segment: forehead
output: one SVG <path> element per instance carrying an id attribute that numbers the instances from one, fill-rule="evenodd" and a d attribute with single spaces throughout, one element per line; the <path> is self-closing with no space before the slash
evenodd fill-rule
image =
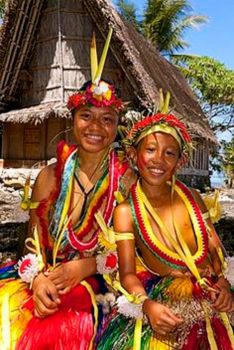
<path id="1" fill-rule="evenodd" d="M 93 114 L 102 115 L 107 115 L 105 114 L 116 116 L 114 117 L 118 117 L 118 115 L 115 110 L 110 107 L 99 107 L 86 105 L 81 107 L 75 111 L 75 114 L 79 114 L 86 111 Z"/>
<path id="2" fill-rule="evenodd" d="M 180 147 L 177 141 L 172 135 L 162 132 L 157 132 L 150 134 L 143 138 L 139 145 L 142 145 L 144 147 L 150 144 L 156 144 L 160 146 L 160 145 L 164 147 L 172 147 L 179 150 L 180 148 Z"/>

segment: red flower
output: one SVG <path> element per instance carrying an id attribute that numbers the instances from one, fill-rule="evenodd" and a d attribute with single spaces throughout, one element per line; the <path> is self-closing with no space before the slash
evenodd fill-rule
<path id="1" fill-rule="evenodd" d="M 110 269 L 114 269 L 117 265 L 117 256 L 115 254 L 111 253 L 106 257 L 105 266 L 105 268 Z"/>
<path id="2" fill-rule="evenodd" d="M 23 274 L 31 265 L 31 259 L 29 258 L 24 260 L 23 260 L 20 266 L 19 271 L 19 272 Z"/>

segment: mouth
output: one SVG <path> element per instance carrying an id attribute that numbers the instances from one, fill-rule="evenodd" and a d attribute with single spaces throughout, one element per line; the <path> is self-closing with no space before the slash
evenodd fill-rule
<path id="1" fill-rule="evenodd" d="M 85 134 L 85 138 L 89 141 L 87 142 L 94 143 L 99 143 L 103 141 L 104 137 L 100 135 L 94 134 Z"/>
<path id="2" fill-rule="evenodd" d="M 165 172 L 165 170 L 158 168 L 153 167 L 155 168 L 150 168 L 148 169 L 150 173 L 154 176 L 160 176 L 164 174 Z"/>

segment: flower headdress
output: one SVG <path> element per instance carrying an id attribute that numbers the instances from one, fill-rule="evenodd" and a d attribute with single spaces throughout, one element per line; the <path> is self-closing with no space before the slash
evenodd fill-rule
<path id="1" fill-rule="evenodd" d="M 114 86 L 104 81 L 101 81 L 101 74 L 102 74 L 106 58 L 113 30 L 110 28 L 106 41 L 99 64 L 98 63 L 95 34 L 93 36 L 90 49 L 91 74 L 92 81 L 84 87 L 86 88 L 80 90 L 76 93 L 70 96 L 68 100 L 67 106 L 70 111 L 74 110 L 84 105 L 90 105 L 98 107 L 111 107 L 116 110 L 122 109 L 122 101 L 117 97 Z"/>
<path id="2" fill-rule="evenodd" d="M 168 110 L 170 95 L 168 92 L 165 101 L 161 92 L 160 93 L 160 108 L 161 112 L 153 114 L 143 118 L 134 123 L 130 129 L 127 133 L 125 140 L 123 142 L 126 147 L 134 146 L 138 145 L 141 140 L 146 136 L 153 133 L 157 132 L 161 132 L 169 134 L 173 136 L 177 141 L 180 147 L 181 155 L 186 156 L 186 158 L 190 155 L 192 147 L 191 138 L 184 123 L 172 114 L 167 112 Z"/>

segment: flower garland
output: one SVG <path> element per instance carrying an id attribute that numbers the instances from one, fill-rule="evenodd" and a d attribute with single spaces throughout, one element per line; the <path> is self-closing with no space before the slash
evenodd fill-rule
<path id="1" fill-rule="evenodd" d="M 135 224 L 138 230 L 140 238 L 154 256 L 164 263 L 176 269 L 180 269 L 187 266 L 177 253 L 172 251 L 160 242 L 154 234 L 148 218 L 145 206 L 141 194 L 141 189 L 139 183 L 131 188 L 130 202 L 131 208 Z M 193 258 L 196 264 L 202 263 L 207 256 L 208 250 L 208 235 L 202 214 L 190 191 L 185 185 L 178 181 L 176 181 L 175 190 L 183 200 L 187 208 L 192 221 L 198 246 L 197 252 L 194 254 Z"/>
<path id="2" fill-rule="evenodd" d="M 111 220 L 114 207 L 115 201 L 114 193 L 118 190 L 119 185 L 119 181 L 122 175 L 127 169 L 127 163 L 120 164 L 119 158 L 113 149 L 109 156 L 109 168 L 104 175 L 98 182 L 92 198 L 88 208 L 84 216 L 80 225 L 76 229 L 72 229 L 71 223 L 69 224 L 68 229 L 68 236 L 69 240 L 73 247 L 74 247 L 80 251 L 89 250 L 93 248 L 97 243 L 98 239 L 98 235 L 99 229 L 94 232 L 89 242 L 82 242 L 81 239 L 86 236 L 90 232 L 93 227 L 94 221 L 94 215 L 100 208 L 103 202 L 106 200 L 106 204 L 103 215 L 105 222 L 109 225 Z"/>
<path id="3" fill-rule="evenodd" d="M 117 98 L 114 86 L 107 83 L 101 80 L 98 84 L 90 83 L 85 90 L 82 90 L 70 96 L 68 100 L 67 107 L 70 111 L 74 110 L 85 105 L 92 105 L 96 107 L 111 107 L 117 111 L 123 107 L 121 99 Z"/>

